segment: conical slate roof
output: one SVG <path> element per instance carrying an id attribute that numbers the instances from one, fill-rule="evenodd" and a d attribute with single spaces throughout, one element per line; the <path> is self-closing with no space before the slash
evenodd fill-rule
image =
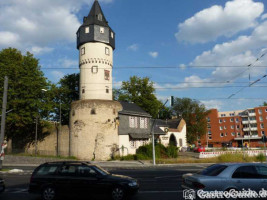
<path id="1" fill-rule="evenodd" d="M 84 19 L 84 25 L 91 25 L 93 24 L 103 26 L 109 27 L 108 24 L 108 22 L 105 17 L 102 10 L 100 5 L 98 1 L 96 0 L 95 1 L 87 17 L 85 18 Z M 100 19 L 102 20 L 99 20 Z"/>

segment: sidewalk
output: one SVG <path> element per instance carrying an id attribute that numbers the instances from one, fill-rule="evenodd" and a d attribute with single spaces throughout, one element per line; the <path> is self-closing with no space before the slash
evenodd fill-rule
<path id="1" fill-rule="evenodd" d="M 135 168 L 156 167 L 175 167 L 182 166 L 186 167 L 193 166 L 207 166 L 211 164 L 209 163 L 191 163 L 171 164 L 159 164 L 155 166 L 149 161 L 89 161 L 93 164 L 95 164 L 105 168 L 131 168 L 135 169 Z M 9 167 L 7 168 L 14 167 L 36 167 L 43 163 L 47 162 L 64 161 L 64 159 L 50 158 L 34 157 L 28 156 L 24 156 L 6 155 L 4 160 L 3 163 L 3 167 Z M 68 160 L 66 161 L 70 161 L 72 160 Z M 78 160 L 74 160 L 72 161 L 76 161 Z"/>

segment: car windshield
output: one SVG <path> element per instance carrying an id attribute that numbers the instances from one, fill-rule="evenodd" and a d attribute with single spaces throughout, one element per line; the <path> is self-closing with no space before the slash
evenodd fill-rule
<path id="1" fill-rule="evenodd" d="M 93 168 L 102 175 L 106 175 L 111 174 L 109 172 L 100 167 L 96 166 L 93 167 Z"/>
<path id="2" fill-rule="evenodd" d="M 212 165 L 203 170 L 197 173 L 199 174 L 207 176 L 216 176 L 220 174 L 223 170 L 227 168 L 227 166 L 226 165 L 222 165 L 216 164 L 217 165 Z"/>

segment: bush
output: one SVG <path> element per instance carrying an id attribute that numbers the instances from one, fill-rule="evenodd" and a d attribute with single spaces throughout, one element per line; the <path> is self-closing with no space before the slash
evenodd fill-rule
<path id="1" fill-rule="evenodd" d="M 173 146 L 168 146 L 167 149 L 164 145 L 160 144 L 156 144 L 155 147 L 155 157 L 158 158 L 177 158 L 178 155 L 177 150 L 178 150 L 177 147 Z M 153 150 L 152 144 L 147 144 L 149 145 L 145 145 L 138 148 L 136 152 L 137 159 L 141 160 L 152 159 L 152 148 Z"/>
<path id="2" fill-rule="evenodd" d="M 266 156 L 265 158 L 264 154 L 260 153 L 262 154 L 257 155 L 256 157 L 257 161 L 262 162 L 266 161 Z"/>

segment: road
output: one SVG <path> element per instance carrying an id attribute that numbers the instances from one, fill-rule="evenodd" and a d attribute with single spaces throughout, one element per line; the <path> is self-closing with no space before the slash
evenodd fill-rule
<path id="1" fill-rule="evenodd" d="M 125 175 L 133 177 L 139 180 L 140 186 L 140 192 L 130 199 L 134 200 L 151 200 L 161 200 L 165 199 L 170 200 L 176 200 L 183 199 L 181 184 L 182 178 L 181 179 L 182 174 L 187 173 L 193 173 L 200 170 L 205 167 L 200 165 L 198 166 L 182 166 L 176 167 L 172 166 L 166 167 L 150 167 L 142 168 L 122 169 L 124 168 L 116 169 L 108 169 L 111 173 Z M 0 195 L 1 200 L 39 200 L 41 199 L 39 195 L 28 194 L 27 189 L 31 174 L 32 169 L 28 169 L 21 173 L 16 174 L 12 174 L 4 173 L 3 176 L 6 182 L 7 187 L 5 192 Z M 97 196 L 92 199 L 100 200 L 109 198 L 101 196 Z"/>

